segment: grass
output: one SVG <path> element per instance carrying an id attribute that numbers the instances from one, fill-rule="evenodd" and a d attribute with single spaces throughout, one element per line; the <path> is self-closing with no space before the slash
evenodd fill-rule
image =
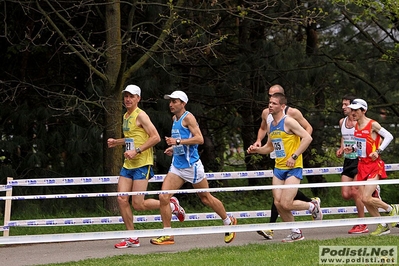
<path id="1" fill-rule="evenodd" d="M 237 265 L 243 266 L 248 265 L 264 265 L 283 266 L 292 265 L 311 266 L 319 264 L 319 246 L 365 246 L 365 243 L 375 246 L 397 246 L 397 236 L 386 236 L 380 237 L 361 236 L 354 238 L 339 238 L 327 240 L 307 240 L 291 243 L 278 243 L 250 244 L 242 246 L 220 247 L 205 249 L 195 249 L 185 252 L 155 254 L 139 255 L 122 255 L 98 259 L 90 259 L 74 262 L 47 265 L 63 265 L 67 266 L 78 265 L 97 265 L 109 265 L 113 266 L 138 265 L 185 265 L 189 266 L 204 265 L 226 266 Z M 364 264 L 351 264 L 354 265 L 366 265 Z"/>

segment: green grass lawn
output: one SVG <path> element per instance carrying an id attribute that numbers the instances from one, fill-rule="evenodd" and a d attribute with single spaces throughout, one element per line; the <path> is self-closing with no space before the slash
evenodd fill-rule
<path id="1" fill-rule="evenodd" d="M 398 246 L 398 237 L 391 235 L 379 237 L 361 236 L 354 238 L 339 238 L 327 240 L 305 240 L 292 243 L 278 243 L 250 244 L 242 246 L 219 247 L 206 249 L 195 249 L 185 252 L 139 255 L 123 255 L 110 257 L 102 259 L 89 259 L 76 262 L 63 263 L 59 264 L 48 264 L 51 265 L 110 265 L 116 266 L 123 265 L 185 265 L 189 266 L 202 265 L 228 266 L 237 265 L 255 265 L 292 266 L 290 265 L 310 266 L 319 265 L 319 246 L 363 246 L 367 245 L 380 246 Z M 350 264 L 353 265 L 369 265 L 361 262 L 361 264 Z"/>

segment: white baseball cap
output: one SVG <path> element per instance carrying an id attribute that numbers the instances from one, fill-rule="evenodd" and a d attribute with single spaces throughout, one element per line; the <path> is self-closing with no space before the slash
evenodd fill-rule
<path id="1" fill-rule="evenodd" d="M 184 102 L 186 103 L 188 102 L 188 98 L 186 94 L 182 91 L 174 91 L 172 94 L 168 95 L 164 95 L 164 99 L 179 99 Z"/>
<path id="2" fill-rule="evenodd" d="M 367 102 L 365 100 L 361 99 L 354 99 L 350 105 L 348 107 L 355 110 L 362 108 L 365 110 L 369 109 L 368 108 Z"/>
<path id="3" fill-rule="evenodd" d="M 141 96 L 141 91 L 140 87 L 139 87 L 135 85 L 128 85 L 122 92 L 122 93 L 127 92 L 131 93 L 132 95 L 137 94 L 135 95 Z"/>

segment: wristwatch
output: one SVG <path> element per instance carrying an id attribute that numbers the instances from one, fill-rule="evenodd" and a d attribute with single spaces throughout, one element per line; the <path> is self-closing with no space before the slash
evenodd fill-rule
<path id="1" fill-rule="evenodd" d="M 381 149 L 377 149 L 375 152 L 379 155 L 383 152 L 382 151 Z"/>
<path id="2" fill-rule="evenodd" d="M 136 149 L 135 149 L 137 154 L 141 154 L 142 151 L 141 150 L 138 146 Z"/>
<path id="3" fill-rule="evenodd" d="M 292 159 L 297 160 L 298 159 L 298 155 L 294 154 L 291 156 Z"/>
<path id="4" fill-rule="evenodd" d="M 180 145 L 181 141 L 181 139 L 176 139 L 176 145 Z"/>

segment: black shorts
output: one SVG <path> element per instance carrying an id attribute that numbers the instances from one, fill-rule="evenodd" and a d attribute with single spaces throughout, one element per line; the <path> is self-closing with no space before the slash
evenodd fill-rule
<path id="1" fill-rule="evenodd" d="M 343 168 L 343 173 L 342 171 L 341 176 L 344 175 L 354 179 L 358 172 L 358 159 L 349 159 L 345 158 Z"/>

